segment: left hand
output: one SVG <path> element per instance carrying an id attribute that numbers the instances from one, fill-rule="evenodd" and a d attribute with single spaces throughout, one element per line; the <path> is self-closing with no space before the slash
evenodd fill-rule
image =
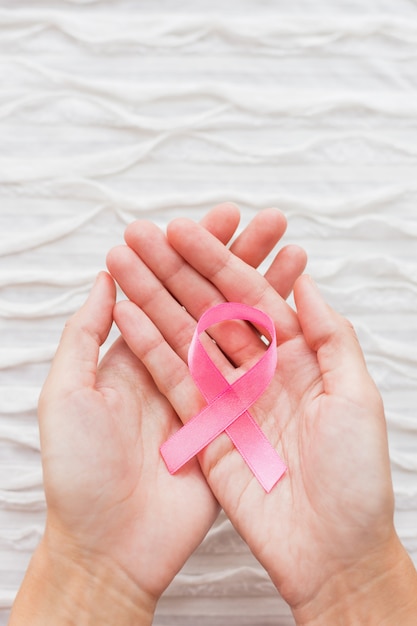
<path id="1" fill-rule="evenodd" d="M 50 546 L 57 550 L 67 547 L 69 552 L 93 562 L 105 556 L 113 564 L 115 571 L 120 568 L 145 594 L 156 601 L 204 537 L 218 513 L 218 504 L 201 472 L 197 459 L 193 460 L 179 478 L 169 475 L 159 452 L 160 445 L 177 429 L 179 420 L 168 400 L 160 393 L 146 368 L 121 338 L 116 341 L 98 366 L 99 350 L 110 330 L 115 300 L 115 287 L 109 274 L 101 274 L 86 303 L 68 322 L 40 398 L 39 415 L 44 481 L 48 509 L 46 533 Z M 277 211 L 256 217 L 234 244 L 235 251 L 255 264 L 261 262 L 285 230 L 285 219 Z M 220 205 L 207 215 L 202 223 L 223 243 L 227 243 L 237 228 L 240 213 L 233 205 Z M 286 258 L 294 259 L 281 287 L 286 291 L 305 264 L 305 254 L 295 247 Z M 134 267 L 125 275 L 132 281 L 130 289 L 144 297 L 159 297 L 153 283 L 147 284 L 142 275 L 136 283 Z M 163 268 L 167 255 L 167 270 L 173 270 L 168 256 L 174 254 L 161 231 L 157 231 L 157 253 Z M 131 250 L 124 245 L 109 254 L 109 266 L 113 269 Z M 278 272 L 283 259 L 282 254 L 271 266 L 271 272 Z M 161 365 L 161 375 L 170 375 Z M 167 314 L 161 302 L 161 314 Z"/>
<path id="2" fill-rule="evenodd" d="M 67 323 L 49 375 L 42 392 L 39 405 L 39 416 L 44 482 L 47 504 L 47 522 L 45 535 L 50 550 L 72 554 L 80 563 L 104 560 L 112 564 L 115 573 L 121 569 L 154 603 L 208 531 L 218 512 L 218 505 L 203 477 L 197 462 L 191 463 L 179 482 L 167 473 L 158 451 L 160 443 L 175 429 L 177 417 L 167 401 L 158 391 L 150 375 L 121 338 L 114 343 L 97 368 L 99 349 L 110 329 L 115 298 L 115 287 L 109 274 L 101 273 L 86 303 Z"/>

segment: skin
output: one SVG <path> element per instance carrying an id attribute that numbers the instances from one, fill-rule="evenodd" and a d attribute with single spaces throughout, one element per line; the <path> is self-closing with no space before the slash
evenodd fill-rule
<path id="1" fill-rule="evenodd" d="M 12 611 L 10 626 L 30 625 L 115 624 L 151 624 L 157 600 L 204 537 L 218 514 L 219 505 L 207 483 L 196 458 L 190 462 L 180 476 L 170 476 L 159 454 L 159 446 L 178 428 L 180 420 L 171 402 L 159 388 L 146 366 L 121 337 L 113 344 L 99 364 L 99 352 L 111 328 L 116 295 L 115 285 L 110 275 L 103 272 L 99 276 L 86 303 L 67 323 L 39 402 L 39 421 L 47 512 L 45 534 L 33 557 Z M 285 218 L 277 211 L 267 211 L 257 215 L 230 247 L 250 265 L 259 265 L 285 232 Z M 291 289 L 294 280 L 304 269 L 306 258 L 302 249 L 292 246 L 280 252 L 269 268 L 271 280 L 284 297 Z M 239 212 L 235 206 L 227 204 L 217 207 L 204 218 L 202 225 L 221 246 L 229 242 L 239 224 Z M 207 304 L 213 295 L 211 284 L 198 280 L 198 294 Z M 150 297 L 148 274 L 134 287 Z M 168 260 L 171 249 L 164 236 L 161 252 Z M 109 255 L 109 267 L 119 254 L 114 252 Z M 137 256 L 125 245 L 123 252 Z"/>
<path id="2" fill-rule="evenodd" d="M 417 574 L 396 534 L 393 522 L 394 504 L 383 402 L 369 374 L 353 327 L 326 304 L 309 276 L 298 277 L 294 287 L 295 311 L 290 308 L 268 279 L 278 275 L 271 270 L 265 277 L 253 269 L 250 259 L 240 259 L 202 226 L 180 218 L 169 225 L 167 242 L 154 225 L 137 221 L 126 230 L 128 248 L 117 248 L 108 256 L 109 269 L 130 300 L 116 304 L 114 318 L 132 351 L 146 367 L 158 388 L 184 424 L 205 405 L 186 366 L 187 349 L 199 315 L 210 306 L 225 300 L 243 302 L 270 313 L 276 325 L 279 361 L 272 384 L 251 409 L 251 413 L 290 469 L 269 495 L 265 493 L 227 436 L 222 434 L 198 455 L 199 464 L 212 492 L 293 611 L 297 624 L 414 624 L 417 616 Z M 234 380 L 255 363 L 265 348 L 252 328 L 242 323 L 227 322 L 211 332 L 216 343 L 205 341 L 211 357 L 229 380 Z M 174 478 L 179 481 L 187 469 L 183 469 Z"/>

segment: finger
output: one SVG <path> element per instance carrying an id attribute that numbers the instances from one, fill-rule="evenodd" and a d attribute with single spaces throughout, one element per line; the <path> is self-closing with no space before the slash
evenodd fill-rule
<path id="1" fill-rule="evenodd" d="M 60 393 L 65 390 L 69 392 L 75 390 L 91 387 L 95 385 L 100 346 L 104 343 L 110 330 L 113 319 L 112 315 L 116 292 L 114 282 L 107 272 L 100 272 L 85 304 L 70 318 L 65 327 L 45 385 L 53 393 Z"/>
<path id="2" fill-rule="evenodd" d="M 294 284 L 297 279 L 303 272 L 307 263 L 307 257 L 306 253 L 301 247 L 294 245 L 288 245 L 280 250 L 264 275 L 267 280 L 275 290 L 279 293 L 282 298 L 287 299 L 293 290 Z"/>
<path id="3" fill-rule="evenodd" d="M 115 321 L 131 350 L 140 360 L 147 369 L 159 391 L 166 397 L 179 418 L 177 422 L 173 420 L 165 424 L 163 440 L 167 439 L 199 412 L 207 403 L 197 388 L 186 365 L 171 348 L 167 343 L 157 328 L 141 309 L 128 300 L 117 304 L 114 310 Z M 221 458 L 227 452 L 233 451 L 234 447 L 227 435 L 223 432 L 208 446 L 198 454 L 198 458 L 203 467 L 209 467 L 205 460 Z M 238 453 L 240 463 L 243 463 Z"/>
<path id="4" fill-rule="evenodd" d="M 210 232 L 225 245 L 228 243 L 234 234 L 239 224 L 240 218 L 240 213 L 239 209 L 235 204 L 228 202 L 218 205 L 209 211 L 202 219 L 200 223 L 204 228 Z"/>
<path id="5" fill-rule="evenodd" d="M 285 232 L 287 223 L 284 215 L 276 209 L 270 208 L 258 212 L 248 225 L 232 244 L 230 250 L 247 264 L 256 267 L 264 260 L 281 238 Z"/>
<path id="6" fill-rule="evenodd" d="M 294 290 L 294 295 L 301 326 L 306 340 L 310 348 L 317 353 L 318 362 L 323 378 L 324 388 L 326 393 L 338 395 L 353 400 L 363 401 L 364 394 L 375 393 L 375 386 L 368 373 L 363 353 L 353 327 L 347 320 L 337 313 L 326 303 L 313 280 L 305 274 L 297 280 Z"/>
<path id="7" fill-rule="evenodd" d="M 284 234 L 287 224 L 285 216 L 278 209 L 270 208 L 258 212 L 232 244 L 231 249 L 234 254 L 255 268 L 264 260 Z M 240 216 L 239 208 L 231 203 L 224 203 L 214 208 L 200 221 L 201 225 L 224 244 L 228 242 L 238 227 Z"/>
<path id="8" fill-rule="evenodd" d="M 165 235 L 155 224 L 145 221 L 136 221 L 126 229 L 125 238 L 127 243 L 156 275 L 160 281 L 196 320 L 209 307 L 224 301 L 224 296 L 192 268 L 167 244 Z M 233 244 L 232 248 L 254 265 L 262 261 L 285 231 L 286 220 L 283 214 L 275 209 L 267 209 L 259 212 Z M 233 362 L 238 364 L 243 362 L 239 354 L 244 354 L 246 358 L 256 358 L 260 346 L 252 343 L 251 330 L 242 332 L 239 328 L 244 325 L 224 324 L 217 333 L 215 339 Z M 214 208 L 203 220 L 203 224 L 225 243 L 237 227 L 239 217 L 239 210 L 234 204 L 226 203 Z M 127 265 L 119 273 L 109 257 L 108 265 L 111 272 L 130 298 L 144 309 L 162 331 L 172 346 L 179 348 L 177 340 L 173 341 L 167 332 L 161 325 L 162 320 L 155 307 L 157 299 L 153 299 L 154 309 L 145 301 L 146 295 L 141 288 L 127 292 L 121 281 L 128 282 L 132 273 Z M 272 275 L 275 265 L 270 268 L 271 277 L 275 280 L 274 286 L 291 292 L 294 276 L 302 265 L 303 261 L 297 264 L 289 264 L 287 268 L 278 262 L 279 281 Z M 157 293 L 158 288 L 155 283 L 150 293 Z M 247 352 L 250 345 L 254 347 L 255 351 Z M 165 310 L 160 306 L 159 311 Z M 228 225 L 220 227 L 223 223 Z"/>
<path id="9" fill-rule="evenodd" d="M 204 400 L 194 384 L 187 366 L 183 361 L 169 345 L 159 330 L 142 310 L 130 301 L 123 301 L 116 304 L 114 311 L 114 319 L 128 346 L 135 355 L 145 366 L 151 375 L 160 392 L 168 399 L 175 411 L 181 418 L 185 422 L 205 404 Z M 177 427 L 181 424 L 178 422 Z"/>
<path id="10" fill-rule="evenodd" d="M 179 218 L 169 224 L 167 234 L 169 242 L 186 261 L 193 268 L 215 286 L 226 300 L 231 301 L 241 302 L 257 307 L 273 316 L 276 326 L 278 342 L 282 342 L 295 336 L 300 330 L 296 314 L 277 293 L 264 277 L 251 267 L 237 257 L 214 237 L 200 226 L 187 219 Z"/>
<path id="11" fill-rule="evenodd" d="M 203 311 L 214 303 L 218 303 L 223 300 L 220 293 L 213 285 L 187 264 L 181 256 L 169 245 L 165 235 L 154 223 L 146 221 L 136 221 L 127 228 L 125 234 L 125 240 L 128 245 L 151 271 L 165 289 L 169 291 L 196 319 L 200 317 Z M 142 299 L 139 306 L 146 305 L 142 296 L 138 296 Z"/>
<path id="12" fill-rule="evenodd" d="M 188 302 L 187 297 L 177 300 L 148 267 L 135 253 L 129 246 L 119 246 L 110 251 L 107 258 L 108 268 L 128 298 L 141 308 L 159 330 L 163 337 L 183 361 L 187 362 L 189 345 L 196 326 L 195 318 L 184 307 Z M 214 338 L 222 344 L 222 337 L 226 341 L 229 350 L 238 361 L 237 355 L 243 341 L 237 327 L 224 323 L 221 328 L 217 328 L 213 334 Z M 200 338 L 206 350 L 217 367 L 224 368 L 230 363 L 206 334 Z M 245 337 L 247 346 L 245 359 L 254 358 L 264 346 L 253 343 L 253 334 L 250 328 L 246 327 Z M 191 295 L 190 306 L 198 300 L 198 290 L 201 286 L 192 282 L 198 277 L 193 275 L 190 280 L 185 279 L 184 292 Z M 161 245 L 157 247 L 164 257 L 163 247 L 166 247 L 176 255 L 169 247 L 163 235 Z M 206 287 L 214 293 L 213 299 L 217 296 L 217 292 L 209 283 Z M 169 269 L 169 264 L 162 263 L 161 266 L 165 271 Z M 179 282 L 183 283 L 180 276 Z M 251 337 L 252 343 L 248 343 Z M 206 292 L 204 298 L 208 297 Z"/>
<path id="13" fill-rule="evenodd" d="M 222 294 L 208 281 L 186 263 L 182 257 L 170 246 L 164 234 L 155 224 L 145 221 L 137 221 L 130 225 L 126 231 L 125 236 L 128 246 L 120 246 L 110 251 L 107 257 L 107 263 L 109 270 L 129 299 L 140 306 L 183 360 L 187 359 L 188 348 L 196 323 L 205 310 L 224 301 Z M 242 322 L 226 322 L 211 330 L 210 334 L 232 362 L 238 365 L 259 357 L 260 351 L 266 347 L 258 341 L 252 328 Z M 217 355 L 216 363 L 223 361 Z M 206 344 L 209 351 L 213 347 Z"/>
<path id="14" fill-rule="evenodd" d="M 160 331 L 182 360 L 186 361 L 189 344 L 196 325 L 195 320 L 172 295 L 154 273 L 134 251 L 130 246 L 118 246 L 110 251 L 107 256 L 107 264 L 109 270 L 128 298 L 142 309 Z M 156 247 L 156 252 L 161 258 L 161 266 L 166 272 L 170 267 L 165 258 L 165 238 L 162 233 L 161 247 L 157 238 L 151 236 L 154 228 L 158 234 L 157 226 L 147 229 L 148 224 L 144 224 L 143 234 L 146 240 L 146 235 L 149 229 L 150 248 Z M 193 284 L 185 283 L 184 287 L 185 293 L 193 289 Z M 175 269 L 171 269 L 175 274 Z"/>

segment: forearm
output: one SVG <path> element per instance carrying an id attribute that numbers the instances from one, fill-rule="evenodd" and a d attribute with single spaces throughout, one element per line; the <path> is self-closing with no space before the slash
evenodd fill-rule
<path id="1" fill-rule="evenodd" d="M 292 609 L 297 626 L 358 626 L 358 624 L 370 626 L 414 626 L 417 622 L 417 573 L 411 560 L 397 538 L 392 547 L 382 559 L 375 557 L 375 561 L 366 560 L 333 577 L 325 583 L 314 598 Z"/>
<path id="2" fill-rule="evenodd" d="M 156 603 L 138 588 L 128 575 L 103 558 L 92 561 L 75 559 L 63 554 L 51 554 L 43 541 L 33 556 L 12 610 L 9 626 L 103 626 L 151 626 Z"/>

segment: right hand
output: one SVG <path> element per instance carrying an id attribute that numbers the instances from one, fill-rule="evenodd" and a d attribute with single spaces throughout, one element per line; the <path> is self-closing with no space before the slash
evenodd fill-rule
<path id="1" fill-rule="evenodd" d="M 160 302 L 164 302 L 163 311 L 139 289 L 133 294 L 127 276 L 116 267 L 112 270 L 115 278 L 136 304 L 124 302 L 116 306 L 115 319 L 130 347 L 146 366 L 158 386 L 184 422 L 201 409 L 204 404 L 191 378 L 185 361 L 186 351 L 198 318 L 203 310 L 222 300 L 236 301 L 255 306 L 273 317 L 277 329 L 279 358 L 273 383 L 250 411 L 268 438 L 288 464 L 289 472 L 267 496 L 227 436 L 222 434 L 199 454 L 200 465 L 213 492 L 236 528 L 265 568 L 301 623 L 306 623 L 335 581 L 369 585 L 373 575 L 381 574 L 399 561 L 406 563 L 393 526 L 393 497 L 383 405 L 379 394 L 367 370 L 361 349 L 351 325 L 328 307 L 310 279 L 304 275 L 296 281 L 294 292 L 297 315 L 285 303 L 265 278 L 223 246 L 200 226 L 187 220 L 175 220 L 168 228 L 169 242 L 181 257 L 162 252 L 163 264 L 148 249 L 129 241 L 137 255 L 130 257 L 130 270 L 138 282 L 152 271 Z M 227 377 L 245 372 L 265 348 L 247 328 L 229 324 L 226 331 L 218 330 L 215 338 L 220 350 L 215 361 Z M 222 352 L 238 367 L 238 373 L 223 356 Z"/>

